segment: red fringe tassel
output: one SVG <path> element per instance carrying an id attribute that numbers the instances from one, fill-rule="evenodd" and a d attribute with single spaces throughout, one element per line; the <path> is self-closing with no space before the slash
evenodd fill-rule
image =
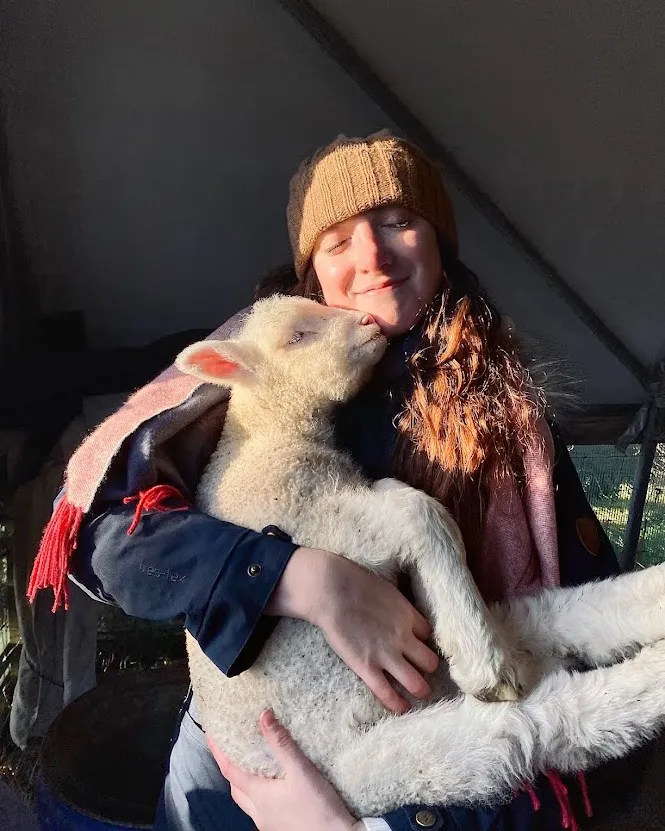
<path id="1" fill-rule="evenodd" d="M 593 811 L 588 789 L 588 785 L 584 771 L 578 771 L 576 775 L 582 796 L 586 818 L 591 818 L 593 815 Z"/>
<path id="2" fill-rule="evenodd" d="M 554 771 L 547 771 L 546 775 L 557 799 L 561 812 L 561 818 L 562 828 L 571 831 L 579 831 L 579 826 L 575 817 L 567 788 L 558 773 Z"/>
<path id="3" fill-rule="evenodd" d="M 531 800 L 533 810 L 537 813 L 541 808 L 541 803 L 537 795 L 534 787 L 531 782 L 526 782 L 523 787 L 523 788 L 528 794 Z"/>
<path id="4" fill-rule="evenodd" d="M 562 828 L 568 831 L 581 831 L 575 815 L 568 791 L 559 773 L 555 771 L 547 771 L 545 774 L 556 797 L 561 811 L 561 820 Z M 586 778 L 583 771 L 578 771 L 576 777 L 580 788 L 586 817 L 591 818 L 593 814 Z M 538 812 L 541 808 L 541 803 L 531 782 L 527 782 L 522 785 L 522 790 L 529 794 L 534 812 Z"/>
<path id="5" fill-rule="evenodd" d="M 186 510 L 190 505 L 178 489 L 169 485 L 161 484 L 152 487 L 135 495 L 123 498 L 123 503 L 128 504 L 137 500 L 137 504 L 133 520 L 127 532 L 128 536 L 134 533 L 144 511 L 154 510 L 160 512 L 165 512 L 175 510 Z M 176 499 L 184 503 L 180 506 L 175 507 L 163 504 L 167 499 Z"/>
<path id="6" fill-rule="evenodd" d="M 51 612 L 55 612 L 62 606 L 65 610 L 69 610 L 69 592 L 67 578 L 70 558 L 77 545 L 77 540 L 84 514 L 82 509 L 73 505 L 64 497 L 60 501 L 46 527 L 33 568 L 28 587 L 27 595 L 30 602 L 34 602 L 38 591 L 51 587 L 54 592 L 54 601 Z M 188 507 L 188 503 L 178 489 L 168 485 L 157 485 L 134 496 L 127 497 L 122 501 L 126 504 L 137 501 L 135 515 L 127 533 L 132 534 L 138 525 L 144 511 L 154 510 L 162 512 L 173 510 L 182 510 Z M 185 504 L 177 507 L 164 505 L 165 500 L 176 499 Z"/>
<path id="7" fill-rule="evenodd" d="M 83 516 L 83 510 L 69 503 L 65 497 L 61 499 L 49 522 L 46 527 L 33 568 L 28 587 L 27 597 L 33 603 L 39 590 L 51 587 L 54 592 L 54 601 L 51 612 L 56 612 L 61 605 L 66 611 L 69 607 L 69 592 L 67 582 L 68 565 L 70 557 L 77 545 L 77 539 Z"/>

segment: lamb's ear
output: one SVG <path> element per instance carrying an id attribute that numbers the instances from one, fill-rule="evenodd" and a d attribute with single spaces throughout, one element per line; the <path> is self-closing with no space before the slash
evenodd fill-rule
<path id="1" fill-rule="evenodd" d="M 177 368 L 184 373 L 197 377 L 204 381 L 225 386 L 230 386 L 236 383 L 248 383 L 254 378 L 260 357 L 258 349 L 251 343 L 234 340 L 224 341 L 202 341 L 189 346 L 178 355 L 175 362 Z"/>

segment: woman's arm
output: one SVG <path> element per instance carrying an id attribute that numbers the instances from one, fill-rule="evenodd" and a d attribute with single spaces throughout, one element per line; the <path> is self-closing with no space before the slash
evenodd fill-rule
<path id="1" fill-rule="evenodd" d="M 433 671 L 439 663 L 436 655 L 424 642 L 431 634 L 428 622 L 391 583 L 344 558 L 316 549 L 298 548 L 295 544 L 233 525 L 192 509 L 145 513 L 132 534 L 127 534 L 134 515 L 134 507 L 118 504 L 83 525 L 70 570 L 75 580 L 98 599 L 118 604 L 127 614 L 154 619 L 168 619 L 184 613 L 186 629 L 196 638 L 206 655 L 229 677 L 250 667 L 274 627 L 275 615 L 300 618 L 320 627 L 332 648 L 369 687 L 386 708 L 400 713 L 408 708 L 408 702 L 394 690 L 385 674 L 395 678 L 416 697 L 427 698 L 431 689 L 420 673 Z"/>
<path id="2" fill-rule="evenodd" d="M 100 514 L 83 525 L 71 565 L 71 574 L 77 582 L 99 599 L 117 604 L 129 615 L 159 620 L 184 615 L 186 627 L 221 671 L 232 677 L 252 663 L 251 652 L 260 648 L 268 634 L 269 621 L 262 616 L 287 563 L 297 546 L 293 543 L 252 531 L 218 520 L 192 508 L 144 514 L 133 534 L 127 534 L 134 515 L 134 507 L 120 504 Z"/>

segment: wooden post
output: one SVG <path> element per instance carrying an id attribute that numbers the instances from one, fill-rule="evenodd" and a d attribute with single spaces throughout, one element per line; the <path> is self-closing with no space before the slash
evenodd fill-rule
<path id="1" fill-rule="evenodd" d="M 649 411 L 642 439 L 629 507 L 629 513 L 626 528 L 624 534 L 624 542 L 622 556 L 622 566 L 624 570 L 630 570 L 634 568 L 641 531 L 644 510 L 652 467 L 662 426 L 663 417 L 665 413 L 665 372 L 661 364 L 661 373 L 657 388 L 649 404 Z"/>

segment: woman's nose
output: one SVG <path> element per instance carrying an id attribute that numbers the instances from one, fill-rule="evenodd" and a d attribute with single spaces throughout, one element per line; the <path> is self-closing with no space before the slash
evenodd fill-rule
<path id="1" fill-rule="evenodd" d="M 359 271 L 372 274 L 382 272 L 390 261 L 390 255 L 379 233 L 368 222 L 366 226 L 359 227 L 355 235 L 354 243 L 356 258 L 356 266 Z"/>

